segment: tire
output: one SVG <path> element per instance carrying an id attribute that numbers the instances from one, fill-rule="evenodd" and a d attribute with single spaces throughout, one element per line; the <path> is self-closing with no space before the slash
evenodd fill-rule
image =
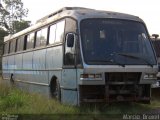
<path id="1" fill-rule="evenodd" d="M 10 82 L 13 86 L 14 82 L 14 76 L 15 75 L 11 74 L 10 81 Z"/>
<path id="2" fill-rule="evenodd" d="M 149 100 L 145 100 L 141 102 L 144 104 L 151 104 L 151 100 L 150 100 L 151 98 L 151 85 L 146 85 L 142 88 L 144 89 L 143 93 L 143 97 L 145 97 L 150 98 Z"/>
<path id="3" fill-rule="evenodd" d="M 51 97 L 52 97 L 61 102 L 61 94 L 60 85 L 58 81 L 59 80 L 53 80 L 51 83 L 50 89 L 51 93 Z"/>

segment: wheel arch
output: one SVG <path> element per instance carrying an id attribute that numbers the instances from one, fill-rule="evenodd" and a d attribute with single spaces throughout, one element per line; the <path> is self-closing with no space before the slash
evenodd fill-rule
<path id="1" fill-rule="evenodd" d="M 54 92 L 53 91 L 56 85 L 57 77 L 54 75 L 53 75 L 50 81 L 49 86 L 50 88 L 50 92 Z"/>
<path id="2" fill-rule="evenodd" d="M 54 91 L 55 92 L 57 87 L 59 87 L 59 91 L 60 90 L 60 86 L 58 77 L 54 75 L 53 75 L 50 81 L 49 85 L 50 89 L 50 93 L 51 97 L 55 97 L 54 95 Z M 59 94 L 61 95 L 60 92 Z M 59 97 L 59 99 L 60 99 L 60 98 Z"/>
<path id="3" fill-rule="evenodd" d="M 12 72 L 10 75 L 10 81 L 13 85 L 14 81 L 14 74 Z"/>

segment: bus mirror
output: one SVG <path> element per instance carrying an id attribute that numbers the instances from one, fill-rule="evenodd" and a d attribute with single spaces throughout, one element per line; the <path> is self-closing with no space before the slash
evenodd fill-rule
<path id="1" fill-rule="evenodd" d="M 75 34 L 71 33 L 68 33 L 66 37 L 67 45 L 67 47 L 73 47 L 74 45 Z"/>
<path id="2" fill-rule="evenodd" d="M 157 34 L 152 34 L 152 36 L 156 39 L 160 36 Z"/>

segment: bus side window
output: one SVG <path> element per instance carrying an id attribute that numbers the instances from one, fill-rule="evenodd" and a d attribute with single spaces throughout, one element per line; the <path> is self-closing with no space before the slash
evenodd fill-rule
<path id="1" fill-rule="evenodd" d="M 69 33 L 66 35 L 65 50 L 65 55 L 64 64 L 67 65 L 74 65 L 75 61 L 74 63 L 75 58 L 74 60 L 75 56 L 75 35 L 73 33 Z"/>
<path id="2" fill-rule="evenodd" d="M 17 51 L 23 51 L 24 49 L 24 36 L 21 36 L 21 37 L 17 39 Z"/>
<path id="3" fill-rule="evenodd" d="M 64 31 L 65 23 L 64 19 L 63 21 L 58 22 L 56 26 L 56 36 L 55 43 L 57 43 L 63 41 Z"/>
<path id="4" fill-rule="evenodd" d="M 11 41 L 10 42 L 10 53 L 14 53 L 15 51 L 16 43 L 16 39 L 15 39 Z"/>
<path id="5" fill-rule="evenodd" d="M 4 44 L 4 54 L 8 54 L 9 48 L 9 42 L 8 42 Z"/>
<path id="6" fill-rule="evenodd" d="M 50 27 L 49 40 L 49 45 L 53 44 L 55 42 L 56 32 L 56 24 L 55 24 L 51 26 Z"/>
<path id="7" fill-rule="evenodd" d="M 36 35 L 36 47 L 39 47 L 40 46 L 41 34 L 41 30 L 39 30 Z"/>
<path id="8" fill-rule="evenodd" d="M 42 28 L 41 39 L 41 46 L 45 46 L 47 41 L 47 38 L 48 28 L 44 28 L 43 30 Z"/>
<path id="9" fill-rule="evenodd" d="M 47 38 L 48 28 L 44 28 L 41 30 L 37 31 L 36 36 L 36 47 L 45 46 L 47 42 Z"/>
<path id="10" fill-rule="evenodd" d="M 78 40 L 78 36 L 77 38 L 75 34 L 76 39 L 75 37 L 74 43 L 74 47 L 73 48 L 67 47 L 67 40 L 66 43 L 64 46 L 65 47 L 64 50 L 64 65 L 68 65 L 72 66 L 76 64 L 77 65 L 81 65 L 81 61 L 80 48 L 80 44 Z M 76 20 L 69 18 L 64 19 L 66 20 L 65 29 L 65 35 L 68 36 L 66 35 L 71 33 L 72 34 L 77 33 L 77 24 Z M 74 54 L 76 54 L 76 58 L 75 56 Z"/>
<path id="11" fill-rule="evenodd" d="M 26 49 L 30 49 L 33 48 L 34 44 L 34 40 L 35 36 L 34 38 L 34 33 L 32 33 L 30 34 L 25 36 L 26 40 Z"/>

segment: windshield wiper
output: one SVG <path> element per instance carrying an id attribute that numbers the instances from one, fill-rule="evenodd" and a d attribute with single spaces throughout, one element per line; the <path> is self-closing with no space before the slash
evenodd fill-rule
<path id="1" fill-rule="evenodd" d="M 139 59 L 145 61 L 143 62 L 148 63 L 146 64 L 152 67 L 153 67 L 153 66 L 150 62 L 145 59 L 134 55 L 123 53 L 117 53 L 117 55 L 119 55 L 131 58 L 135 59 Z"/>
<path id="2" fill-rule="evenodd" d="M 125 65 L 118 62 L 112 59 L 110 60 L 90 60 L 90 62 L 98 62 L 96 63 L 103 62 L 108 62 L 113 63 L 117 65 L 119 65 L 123 67 L 125 67 Z"/>

